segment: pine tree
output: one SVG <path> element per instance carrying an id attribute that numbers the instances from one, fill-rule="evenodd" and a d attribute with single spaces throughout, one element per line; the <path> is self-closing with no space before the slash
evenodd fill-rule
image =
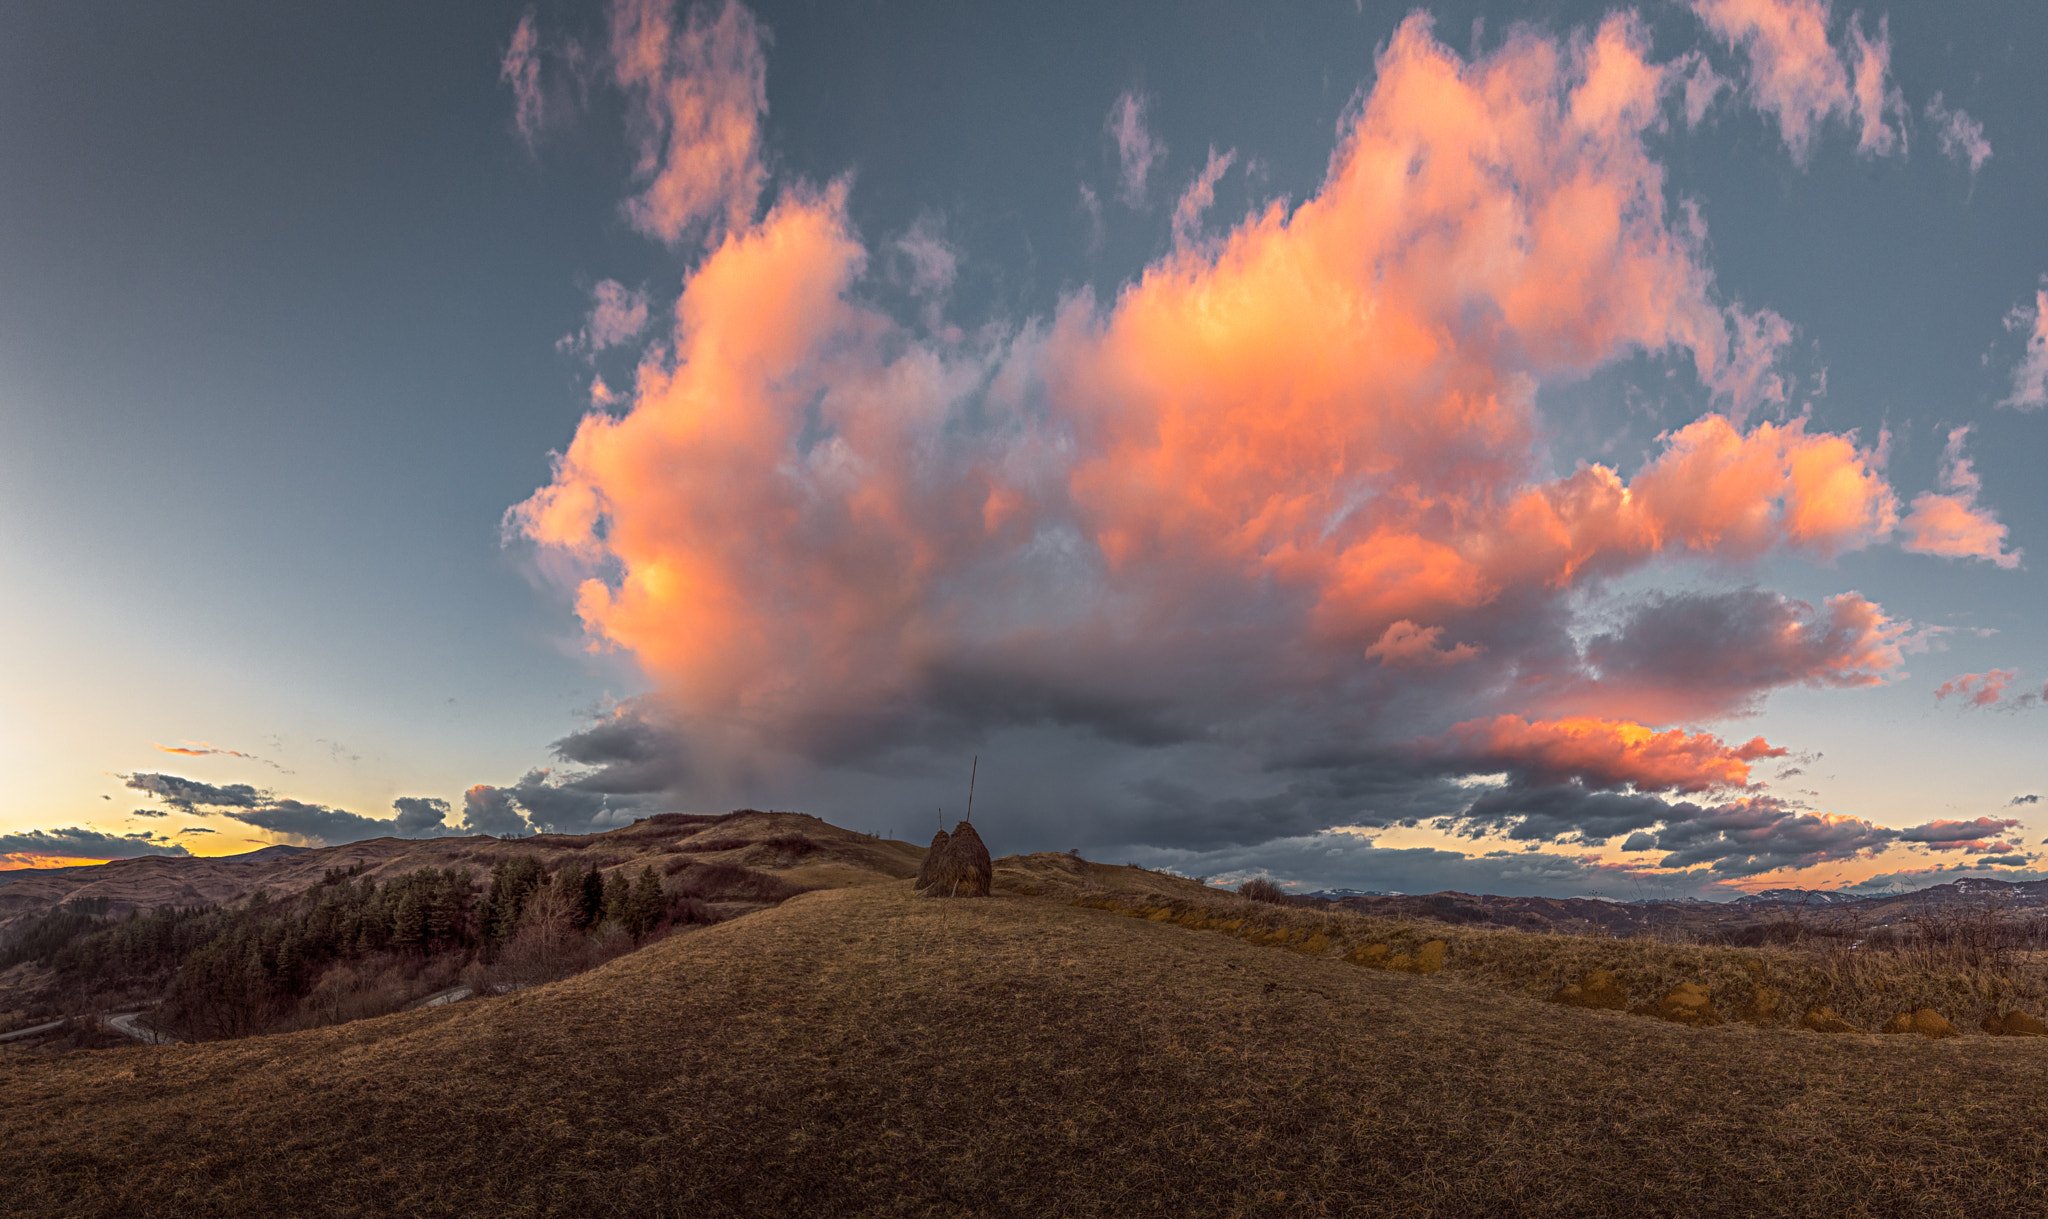
<path id="1" fill-rule="evenodd" d="M 621 871 L 612 871 L 605 880 L 603 906 L 605 920 L 623 925 L 631 896 L 631 884 Z"/>
<path id="2" fill-rule="evenodd" d="M 652 931 L 666 913 L 667 896 L 652 866 L 648 865 L 643 870 L 631 893 L 624 925 L 636 941 Z"/>

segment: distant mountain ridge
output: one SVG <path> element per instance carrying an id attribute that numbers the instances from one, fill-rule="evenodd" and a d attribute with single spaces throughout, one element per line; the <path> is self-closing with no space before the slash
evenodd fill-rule
<path id="1" fill-rule="evenodd" d="M 1734 899 L 1735 904 L 1744 905 L 1786 904 L 1799 905 L 1832 905 L 1865 900 L 1866 895 L 1858 895 L 1845 892 L 1791 888 L 1763 890 Z"/>

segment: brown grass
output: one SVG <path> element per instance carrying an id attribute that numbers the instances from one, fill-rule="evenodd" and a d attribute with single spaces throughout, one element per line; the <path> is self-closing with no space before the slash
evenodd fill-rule
<path id="1" fill-rule="evenodd" d="M 2034 1210 L 2048 1188 L 2048 1040 L 1834 1036 L 1737 1025 L 1703 1029 L 1529 1001 L 1475 970 L 1412 977 L 1234 937 L 1077 905 L 1065 893 L 961 903 L 914 902 L 898 883 L 802 895 L 771 911 L 673 938 L 578 977 L 507 997 L 247 1042 L 89 1052 L 0 1067 L 0 1167 L 12 1213 L 36 1214 L 1283 1215 L 2003 1214 Z M 1289 930 L 1298 911 L 1258 907 Z M 1482 941 L 1452 940 L 1452 965 Z"/>
<path id="2" fill-rule="evenodd" d="M 1715 1016 L 1780 1027 L 1796 1027 L 1805 1013 L 1823 1005 L 1862 1029 L 1875 1031 L 1902 1013 L 1933 1008 L 1960 1027 L 1973 1028 L 2018 1009 L 2038 1015 L 2048 1004 L 2048 953 L 1983 951 L 1982 937 L 1943 945 L 1909 942 L 1889 947 L 1857 947 L 1852 939 L 1829 937 L 1788 945 L 1746 948 L 1645 938 L 1551 935 L 1268 904 L 1211 890 L 1194 894 L 1170 885 L 1149 885 L 1147 893 L 1058 886 L 1054 877 L 1044 890 L 1073 893 L 1077 901 L 1141 918 L 1225 933 L 1257 943 L 1359 960 L 1382 949 L 1381 959 L 1420 952 L 1431 940 L 1443 943 L 1444 968 L 1531 998 L 1550 998 L 1600 972 L 1613 973 L 1618 1007 L 1649 1012 L 1682 985 L 1707 990 Z"/>

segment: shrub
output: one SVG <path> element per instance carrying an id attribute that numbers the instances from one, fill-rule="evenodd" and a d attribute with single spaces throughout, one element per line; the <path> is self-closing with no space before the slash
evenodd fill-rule
<path id="1" fill-rule="evenodd" d="M 705 901 L 754 901 L 774 903 L 806 891 L 803 887 L 775 876 L 731 865 L 697 863 L 685 860 L 671 860 L 664 868 L 673 868 L 678 861 L 684 866 L 669 873 L 680 877 L 674 891 L 678 896 L 695 898 Z"/>
<path id="2" fill-rule="evenodd" d="M 1285 904 L 1286 894 L 1273 882 L 1264 878 L 1254 878 L 1243 883 L 1238 890 L 1239 895 L 1253 901 L 1274 904 Z"/>

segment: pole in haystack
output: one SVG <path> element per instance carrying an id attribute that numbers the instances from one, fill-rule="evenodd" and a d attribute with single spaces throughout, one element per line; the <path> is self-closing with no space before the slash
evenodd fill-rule
<path id="1" fill-rule="evenodd" d="M 978 771 L 978 755 L 974 755 L 970 779 L 970 791 L 965 820 L 971 823 L 971 813 L 975 782 Z"/>

